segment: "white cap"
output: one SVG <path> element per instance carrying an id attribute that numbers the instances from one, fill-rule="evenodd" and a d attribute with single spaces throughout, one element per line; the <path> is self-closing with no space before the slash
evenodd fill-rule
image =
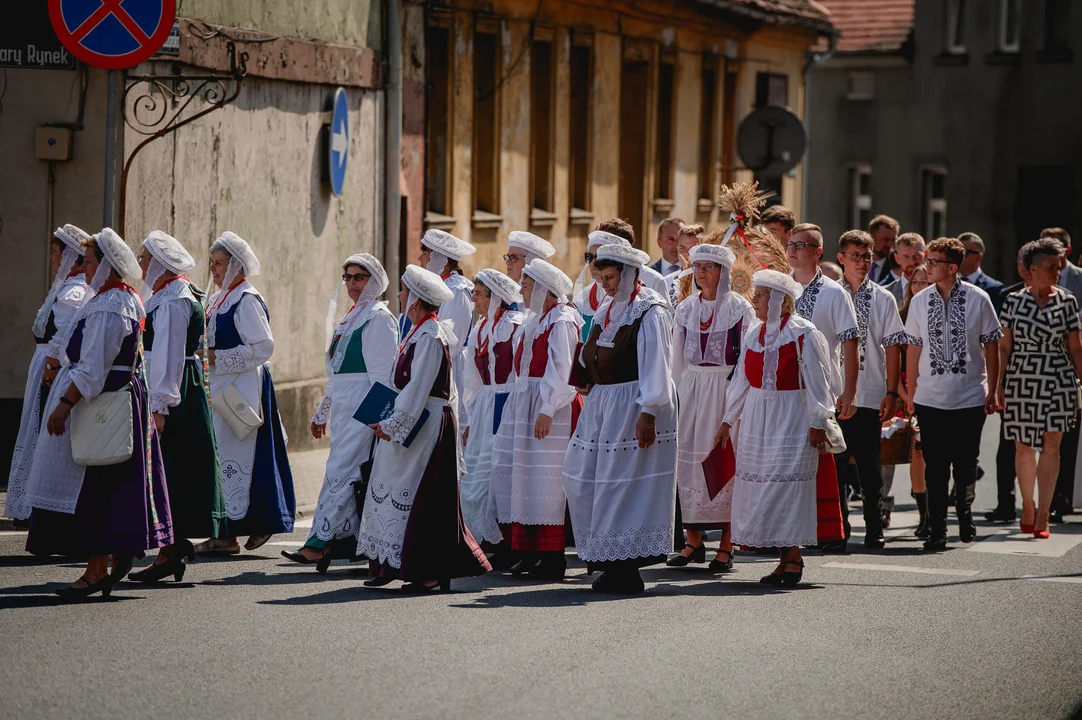
<path id="1" fill-rule="evenodd" d="M 90 235 L 80 228 L 71 224 L 66 224 L 62 227 L 58 227 L 54 233 L 55 237 L 76 252 L 81 256 L 85 255 L 85 250 L 83 243 L 90 239 Z"/>
<path id="2" fill-rule="evenodd" d="M 159 230 L 154 230 L 145 239 L 143 245 L 158 262 L 167 270 L 178 275 L 186 272 L 195 267 L 196 262 L 192 256 L 177 239 Z"/>
<path id="3" fill-rule="evenodd" d="M 430 249 L 456 261 L 460 261 L 465 257 L 473 254 L 477 251 L 474 246 L 444 231 L 437 229 L 429 229 L 422 238 L 421 243 Z"/>
<path id="4" fill-rule="evenodd" d="M 110 228 L 105 227 L 94 238 L 109 264 L 122 278 L 140 278 L 142 274 L 141 269 L 134 253 L 117 233 Z"/>
<path id="5" fill-rule="evenodd" d="M 629 245 L 607 244 L 600 247 L 597 252 L 597 260 L 605 259 L 610 260 L 641 269 L 647 265 L 650 259 L 648 254 Z"/>
<path id="6" fill-rule="evenodd" d="M 626 247 L 631 247 L 631 243 L 627 239 L 605 231 L 596 230 L 588 234 L 588 244 L 587 249 L 608 244 L 618 245 Z"/>
<path id="7" fill-rule="evenodd" d="M 555 266 L 541 259 L 534 259 L 524 269 L 524 273 L 543 286 L 556 297 L 559 302 L 563 303 L 567 302 L 567 296 L 573 291 L 573 282 L 565 273 Z"/>
<path id="8" fill-rule="evenodd" d="M 527 263 L 534 259 L 547 259 L 551 257 L 555 254 L 555 248 L 548 242 L 542 238 L 529 232 L 521 231 L 512 231 L 508 237 L 508 247 L 517 247 L 527 251 Z"/>
<path id="9" fill-rule="evenodd" d="M 502 301 L 512 305 L 523 301 L 520 285 L 504 273 L 491 268 L 487 268 L 480 271 L 475 279 L 480 282 Z"/>
<path id="10" fill-rule="evenodd" d="M 735 254 L 728 248 L 720 245 L 708 244 L 699 244 L 691 248 L 689 252 L 689 260 L 693 263 L 697 261 L 707 261 L 714 262 L 727 268 L 731 269 L 735 261 Z"/>
<path id="11" fill-rule="evenodd" d="M 247 242 L 231 231 L 226 231 L 211 245 L 211 252 L 224 251 L 241 264 L 246 277 L 254 277 L 260 273 L 260 264 L 258 259 Z"/>
<path id="12" fill-rule="evenodd" d="M 384 268 L 377 258 L 367 253 L 358 253 L 347 257 L 343 263 L 343 268 L 353 265 L 357 265 L 363 267 L 368 270 L 371 276 L 369 282 L 372 286 L 372 291 L 365 293 L 373 296 L 371 297 L 378 297 L 385 292 L 389 284 L 389 279 Z"/>
<path id="13" fill-rule="evenodd" d="M 775 270 L 764 269 L 755 272 L 752 278 L 754 287 L 762 286 L 770 288 L 772 290 L 777 290 L 797 301 L 802 294 L 803 290 L 802 285 L 789 275 Z"/>
<path id="14" fill-rule="evenodd" d="M 437 307 L 453 298 L 453 293 L 446 285 L 442 278 L 434 273 L 418 266 L 411 264 L 406 267 L 402 280 L 403 285 L 407 288 L 418 298 L 429 304 Z"/>

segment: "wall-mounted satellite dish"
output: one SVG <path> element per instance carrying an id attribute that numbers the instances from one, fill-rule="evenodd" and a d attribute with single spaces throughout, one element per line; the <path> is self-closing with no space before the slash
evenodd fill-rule
<path id="1" fill-rule="evenodd" d="M 806 129 L 800 119 L 787 108 L 778 106 L 765 106 L 755 110 L 744 119 L 739 128 L 737 140 L 737 150 L 746 167 L 759 175 L 767 177 L 780 177 L 798 164 L 803 156 L 807 143 Z"/>

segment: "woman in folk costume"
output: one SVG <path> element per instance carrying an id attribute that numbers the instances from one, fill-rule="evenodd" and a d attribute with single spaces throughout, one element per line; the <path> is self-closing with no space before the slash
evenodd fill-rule
<path id="1" fill-rule="evenodd" d="M 753 275 L 754 291 L 752 302 L 758 321 L 746 332 L 739 364 L 727 392 L 724 421 L 717 433 L 717 442 L 728 443 L 732 428 L 740 421 L 732 499 L 732 543 L 758 548 L 780 548 L 781 562 L 772 573 L 760 579 L 763 584 L 794 585 L 801 581 L 803 566 L 799 546 L 817 544 L 817 469 L 828 442 L 825 429 L 836 402 L 830 386 L 831 362 L 826 340 L 812 323 L 794 313 L 794 303 L 803 290 L 792 277 L 775 270 L 762 270 Z M 835 523 L 840 525 L 840 509 Z M 828 454 L 825 462 L 834 463 Z"/>
<path id="2" fill-rule="evenodd" d="M 740 356 L 742 337 L 755 319 L 750 303 L 731 289 L 729 272 L 735 260 L 734 252 L 720 245 L 697 245 L 690 249 L 689 258 L 695 282 L 702 292 L 690 296 L 677 306 L 673 346 L 673 377 L 680 397 L 677 482 L 682 521 L 688 535 L 684 550 L 666 563 L 680 568 L 691 562 L 705 562 L 704 530 L 723 529 L 718 555 L 709 563 L 712 571 L 728 572 L 732 570 L 733 550 L 729 528 L 732 505 L 732 484 L 728 484 L 711 499 L 702 463 L 714 448 L 716 433 L 724 415 L 726 389 Z"/>
<path id="3" fill-rule="evenodd" d="M 37 542 L 38 523 L 57 513 L 73 516 L 64 539 L 67 553 L 89 557 L 87 569 L 75 583 L 56 592 L 68 598 L 84 598 L 100 591 L 104 597 L 130 570 L 135 559 L 149 549 L 172 545 L 173 535 L 158 435 L 152 419 L 141 351 L 142 327 L 145 315 L 140 297 L 123 279 L 140 277 L 140 267 L 132 251 L 113 230 L 106 228 L 87 242 L 85 265 L 95 296 L 80 309 L 71 322 L 64 349 L 66 360 L 55 381 L 45 409 L 46 421 L 38 441 L 26 493 L 34 510 L 27 549 Z M 110 401 L 122 402 L 131 412 L 130 457 L 116 461 L 123 453 L 118 446 L 108 458 L 95 455 L 95 451 L 114 448 L 114 443 L 95 442 L 93 447 L 79 447 L 95 457 L 79 459 L 111 462 L 88 467 L 77 463 L 73 451 L 73 425 L 87 411 L 123 419 L 126 413 Z M 117 435 L 120 445 L 130 439 Z"/>
<path id="4" fill-rule="evenodd" d="M 475 326 L 467 348 L 466 365 L 463 369 L 464 385 L 461 391 L 467 413 L 458 419 L 463 430 L 465 471 L 460 481 L 461 500 L 464 522 L 477 542 L 486 542 L 495 548 L 497 566 L 500 558 L 507 558 L 506 545 L 495 547 L 511 538 L 504 538 L 497 523 L 497 514 L 490 490 L 490 476 L 492 468 L 492 452 L 497 430 L 496 424 L 512 387 L 513 337 L 524 319 L 523 313 L 511 309 L 522 300 L 519 285 L 508 276 L 493 269 L 484 269 L 475 277 L 473 294 L 475 306 L 481 319 Z"/>
<path id="5" fill-rule="evenodd" d="M 379 587 L 399 578 L 409 582 L 402 588 L 408 592 L 426 592 L 438 588 L 450 590 L 450 578 L 480 575 L 492 568 L 463 523 L 459 495 L 459 478 L 462 467 L 461 448 L 454 408 L 459 404 L 453 377 L 453 350 L 459 343 L 436 313 L 443 303 L 452 301 L 453 293 L 438 275 L 410 264 L 402 277 L 401 305 L 410 318 L 411 330 L 400 345 L 393 374 L 393 388 L 399 391 L 391 416 L 371 427 L 383 442 L 377 444 L 367 498 L 364 505 L 357 553 L 370 557 L 370 587 Z"/>
<path id="6" fill-rule="evenodd" d="M 539 236 L 523 231 L 512 231 L 508 236 L 508 252 L 504 257 L 508 277 L 520 284 L 524 268 L 535 259 L 548 260 L 555 254 L 555 248 L 548 242 Z"/>
<path id="7" fill-rule="evenodd" d="M 562 579 L 566 569 L 564 523 L 567 503 L 563 487 L 563 462 L 583 401 L 568 381 L 583 320 L 567 300 L 573 286 L 569 277 L 545 260 L 536 259 L 523 272 L 523 298 L 528 298 L 531 314 L 520 335 L 516 356 L 516 377 L 513 390 L 507 402 L 493 453 L 492 488 L 501 527 L 510 528 L 510 547 L 521 560 L 511 572 L 546 579 Z"/>
<path id="8" fill-rule="evenodd" d="M 25 497 L 25 483 L 29 475 L 42 420 L 42 412 L 51 386 L 60 370 L 64 349 L 63 344 L 69 324 L 82 305 L 91 297 L 84 272 L 84 244 L 90 237 L 86 232 L 73 225 L 68 224 L 55 231 L 50 243 L 50 268 L 54 276 L 50 291 L 34 319 L 33 330 L 36 345 L 29 367 L 18 434 L 15 441 L 9 475 L 4 516 L 19 521 L 24 528 L 32 509 Z"/>
<path id="9" fill-rule="evenodd" d="M 638 282 L 639 271 L 649 260 L 647 253 L 618 244 L 599 247 L 596 263 L 601 285 L 610 299 L 601 306 L 578 361 L 588 375 L 588 395 L 576 429 L 569 444 L 562 472 L 578 554 L 590 570 L 605 571 L 593 584 L 594 591 L 636 593 L 645 589 L 638 568 L 663 561 L 672 546 L 675 508 L 676 432 L 676 394 L 671 375 L 672 313 L 662 296 Z"/>
<path id="10" fill-rule="evenodd" d="M 210 538 L 196 546 L 197 553 L 239 554 L 238 534 L 250 535 L 244 549 L 251 551 L 265 544 L 273 534 L 293 532 L 295 501 L 292 477 L 286 451 L 286 444 L 269 365 L 274 348 L 267 305 L 261 295 L 246 279 L 260 273 L 260 262 L 246 241 L 231 232 L 225 232 L 210 247 L 210 273 L 219 290 L 210 298 L 207 314 L 207 351 L 210 367 L 210 389 L 215 433 L 224 481 L 228 529 L 222 538 Z"/>
<path id="11" fill-rule="evenodd" d="M 205 317 L 201 300 L 204 293 L 189 282 L 187 274 L 197 263 L 177 239 L 159 231 L 152 231 L 145 240 L 139 259 L 146 289 L 152 293 L 146 303 L 146 318 L 143 340 L 151 412 L 159 435 L 167 481 L 175 543 L 160 550 L 152 567 L 130 574 L 132 579 L 141 582 L 155 582 L 171 575 L 177 583 L 183 578 L 185 570 L 184 558 L 194 560 L 194 547 L 188 538 L 217 537 L 224 531 L 226 517 L 221 468 L 218 459 L 203 361 L 198 355 L 204 348 Z"/>
<path id="12" fill-rule="evenodd" d="M 385 270 L 377 258 L 367 253 L 353 254 L 344 261 L 342 280 L 330 298 L 327 315 L 325 363 L 328 379 L 325 393 L 311 421 L 311 435 L 318 440 L 330 429 L 330 450 L 311 530 L 304 546 L 297 552 L 281 551 L 285 558 L 303 564 L 317 564 L 317 571 L 325 573 L 333 558 L 354 558 L 361 521 L 352 485 L 361 479 L 360 466 L 371 459 L 376 441 L 374 431 L 353 417 L 375 382 L 389 384 L 398 341 L 396 321 L 384 302 L 379 301 L 390 284 Z M 335 327 L 339 293 L 343 285 L 354 304 Z"/>

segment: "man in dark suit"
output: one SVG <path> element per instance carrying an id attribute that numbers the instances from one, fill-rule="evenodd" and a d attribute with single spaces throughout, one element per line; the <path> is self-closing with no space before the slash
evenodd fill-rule
<path id="1" fill-rule="evenodd" d="M 898 221 L 886 215 L 878 215 L 869 222 L 868 233 L 873 237 L 873 254 L 875 258 L 869 271 L 869 275 L 874 283 L 880 284 L 891 276 L 892 258 L 895 244 L 900 228 Z"/>
<path id="2" fill-rule="evenodd" d="M 1063 522 L 1063 515 L 1073 512 L 1073 505 L 1079 504 L 1079 498 L 1076 492 L 1076 474 L 1079 474 L 1078 448 L 1082 423 L 1082 415 L 1076 413 L 1076 422 L 1073 428 L 1064 433 L 1060 448 L 1061 458 L 1060 471 L 1051 510 L 1051 518 L 1053 522 Z M 1064 245 L 1065 251 L 1063 259 L 1064 266 L 1060 274 L 1058 285 L 1075 295 L 1078 300 L 1082 303 L 1082 268 L 1071 263 L 1069 259 L 1072 251 L 1070 234 L 1064 229 L 1059 227 L 1042 229 L 1041 238 L 1049 237 L 1057 239 Z"/>
<path id="3" fill-rule="evenodd" d="M 678 238 L 680 229 L 685 226 L 681 218 L 671 217 L 662 221 L 658 228 L 657 243 L 662 252 L 662 257 L 649 266 L 663 276 L 682 271 L 683 267 L 680 263 L 678 248 Z"/>
<path id="4" fill-rule="evenodd" d="M 966 232 L 957 236 L 967 251 L 958 275 L 964 280 L 984 290 L 989 296 L 998 315 L 1003 299 L 1003 283 L 985 274 L 980 266 L 985 250 L 985 243 L 976 233 Z"/>

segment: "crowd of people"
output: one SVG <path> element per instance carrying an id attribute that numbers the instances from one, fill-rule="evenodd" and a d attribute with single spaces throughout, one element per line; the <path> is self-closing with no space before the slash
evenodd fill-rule
<path id="1" fill-rule="evenodd" d="M 333 559 L 367 561 L 370 588 L 404 580 L 407 593 L 449 588 L 452 579 L 497 570 L 525 579 L 561 580 L 570 543 L 601 593 L 641 593 L 643 566 L 707 563 L 706 533 L 721 531 L 709 571 L 730 573 L 738 550 L 777 554 L 779 564 L 760 582 L 784 587 L 802 581 L 804 548 L 846 553 L 850 539 L 849 499 L 862 503 L 865 548 L 883 548 L 892 513 L 895 466 L 881 463 L 882 428 L 901 416 L 920 429 L 908 470 L 925 550 L 946 548 L 948 511 L 953 506 L 963 544 L 978 536 L 972 508 L 982 430 L 988 415 L 1003 412 L 997 471 L 999 506 L 987 514 L 988 521 L 1015 522 L 1015 476 L 1022 495 L 1020 531 L 1045 539 L 1075 500 L 1082 368 L 1081 269 L 1070 263 L 1070 236 L 1052 227 L 1018 251 L 1019 284 L 1005 288 L 980 270 L 985 244 L 973 233 L 927 242 L 885 215 L 838 238 L 837 264 L 825 260 L 823 231 L 778 205 L 766 208 L 754 190 L 726 227 L 712 233 L 672 217 L 658 228 L 662 258 L 652 264 L 625 220 L 605 220 L 590 235 L 577 281 L 552 264 L 553 245 L 528 231 L 509 234 L 505 272 L 486 267 L 468 279 L 463 264 L 475 247 L 443 230 L 426 231 L 419 259 L 402 273 L 397 319 L 382 299 L 392 284 L 379 260 L 365 252 L 346 257 L 325 317 L 326 390 L 310 421 L 313 438 L 330 437 L 330 450 L 308 540 L 284 558 L 326 572 Z M 109 227 L 94 235 L 66 224 L 51 239 L 52 286 L 33 323 L 35 340 L 4 514 L 28 525 L 27 551 L 87 561 L 82 576 L 57 593 L 74 599 L 109 593 L 125 577 L 138 582 L 180 581 L 196 554 L 239 554 L 293 529 L 297 503 L 269 364 L 275 347 L 267 303 L 251 283 L 261 264 L 248 242 L 227 231 L 210 246 L 210 274 L 217 291 L 208 297 L 188 279 L 196 261 L 178 240 L 158 230 L 145 237 L 138 255 Z M 150 566 L 131 572 L 147 550 L 158 550 Z M 338 317 L 343 288 L 353 305 Z"/>

